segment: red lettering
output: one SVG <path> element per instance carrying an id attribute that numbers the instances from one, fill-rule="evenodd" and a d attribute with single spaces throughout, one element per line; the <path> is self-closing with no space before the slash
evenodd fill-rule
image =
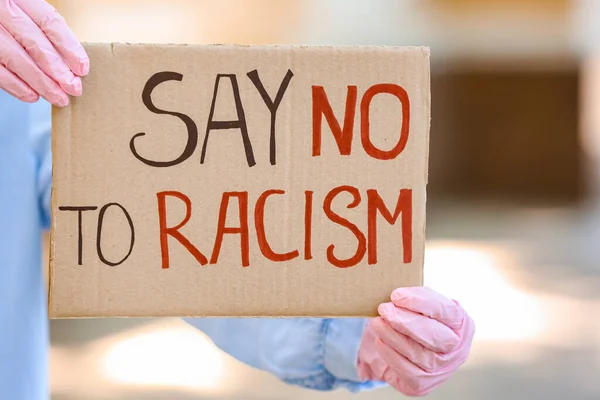
<path id="1" fill-rule="evenodd" d="M 361 102 L 360 108 L 361 112 L 361 140 L 364 149 L 371 157 L 382 160 L 388 160 L 393 159 L 399 155 L 405 147 L 408 139 L 410 120 L 410 105 L 407 92 L 400 86 L 393 84 L 379 84 L 371 87 L 366 91 Z M 374 96 L 381 93 L 386 93 L 394 95 L 400 100 L 402 107 L 402 124 L 398 143 L 390 151 L 384 151 L 376 148 L 372 143 L 370 139 L 370 123 L 369 119 L 370 109 L 370 104 Z"/>
<path id="2" fill-rule="evenodd" d="M 298 250 L 296 250 L 282 254 L 275 253 L 270 246 L 267 240 L 264 225 L 264 218 L 265 204 L 268 197 L 275 194 L 285 194 L 284 190 L 268 190 L 261 195 L 257 201 L 255 209 L 255 225 L 259 247 L 263 255 L 270 260 L 277 262 L 281 262 L 290 260 L 299 256 Z"/>
<path id="3" fill-rule="evenodd" d="M 210 263 L 215 264 L 217 263 L 224 235 L 227 234 L 240 234 L 242 265 L 245 267 L 249 266 L 249 250 L 248 217 L 248 192 L 224 192 L 222 198 L 220 208 L 216 238 Z M 238 197 L 240 227 L 226 227 L 226 219 L 229 201 L 231 197 Z"/>
<path id="4" fill-rule="evenodd" d="M 191 218 L 192 207 L 191 200 L 181 192 L 173 191 L 157 192 L 162 269 L 170 269 L 169 236 L 174 238 L 202 265 L 217 264 L 225 234 L 239 234 L 242 266 L 250 266 L 248 206 L 248 192 L 224 192 L 220 205 L 216 236 L 210 262 L 180 231 Z M 329 220 L 349 230 L 357 240 L 357 246 L 354 254 L 345 260 L 335 256 L 336 245 L 331 244 L 327 247 L 326 254 L 327 261 L 332 265 L 339 268 L 355 267 L 367 255 L 369 265 L 377 264 L 377 222 L 379 214 L 389 225 L 395 225 L 401 217 L 401 236 L 403 252 L 403 260 L 405 264 L 412 262 L 413 231 L 412 226 L 413 210 L 411 189 L 401 189 L 395 206 L 392 213 L 375 188 L 367 190 L 367 237 L 359 227 L 333 210 L 332 205 L 337 196 L 345 192 L 352 196 L 346 208 L 353 209 L 359 206 L 362 200 L 358 188 L 350 186 L 340 186 L 331 190 L 326 196 L 323 203 L 323 210 Z M 285 195 L 285 190 L 272 189 L 263 192 L 257 200 L 254 212 L 254 219 L 259 249 L 266 259 L 276 262 L 284 262 L 300 257 L 300 249 L 282 253 L 274 251 L 267 238 L 265 224 L 266 202 L 271 195 Z M 306 190 L 305 195 L 304 220 L 304 260 L 313 260 L 312 245 L 313 191 Z M 167 218 L 166 201 L 168 196 L 177 198 L 185 204 L 185 217 L 173 227 L 167 227 Z M 237 198 L 239 210 L 239 225 L 227 227 L 227 219 L 229 203 L 232 198 Z"/>
<path id="5" fill-rule="evenodd" d="M 312 259 L 312 217 L 313 195 L 313 191 L 305 191 L 305 217 L 304 215 L 305 223 L 305 238 L 304 259 L 308 260 Z"/>
<path id="6" fill-rule="evenodd" d="M 322 126 L 322 116 L 324 115 L 332 132 L 341 155 L 351 155 L 351 150 L 356 108 L 357 90 L 356 86 L 348 86 L 346 101 L 346 106 L 343 127 L 341 129 L 339 123 L 334 114 L 323 86 L 312 86 L 312 96 L 313 104 L 312 111 L 313 133 L 313 156 L 319 156 L 321 152 Z"/>
<path id="7" fill-rule="evenodd" d="M 408 189 L 401 189 L 393 216 L 390 212 L 376 190 L 371 189 L 367 190 L 368 204 L 368 264 L 377 264 L 377 213 L 379 212 L 389 224 L 394 225 L 401 213 L 402 215 L 402 228 L 403 258 L 404 263 L 410 263 L 412 260 L 412 190 Z"/>
<path id="8" fill-rule="evenodd" d="M 360 194 L 357 188 L 349 186 L 341 186 L 331 190 L 325 198 L 323 207 L 326 215 L 332 221 L 349 229 L 354 234 L 358 241 L 358 245 L 355 255 L 348 259 L 344 260 L 337 259 L 333 253 L 334 251 L 334 245 L 330 245 L 327 249 L 327 260 L 333 265 L 340 268 L 345 268 L 354 266 L 360 262 L 366 253 L 366 239 L 364 235 L 357 226 L 346 219 L 340 216 L 330 209 L 334 199 L 340 192 L 347 192 L 351 194 L 354 199 L 347 207 L 348 209 L 354 208 L 360 204 L 361 199 Z"/>
<path id="9" fill-rule="evenodd" d="M 208 262 L 205 256 L 184 236 L 179 231 L 189 220 L 191 216 L 191 202 L 189 198 L 182 193 L 175 191 L 167 191 L 158 193 L 157 192 L 160 235 L 161 252 L 162 262 L 162 269 L 169 269 L 169 260 L 168 237 L 169 235 L 178 240 L 195 259 L 202 265 L 206 265 Z M 186 214 L 184 218 L 179 224 L 174 227 L 167 228 L 166 205 L 166 196 L 175 197 L 183 201 L 186 206 Z"/>

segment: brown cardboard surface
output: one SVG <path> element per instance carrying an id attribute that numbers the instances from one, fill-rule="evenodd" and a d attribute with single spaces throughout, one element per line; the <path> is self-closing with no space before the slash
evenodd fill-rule
<path id="1" fill-rule="evenodd" d="M 422 285 L 430 103 L 429 49 L 369 47 L 276 47 L 86 44 L 92 67 L 84 82 L 84 94 L 65 108 L 53 111 L 53 179 L 49 311 L 51 318 L 115 316 L 309 316 L 344 317 L 376 315 L 377 306 L 397 287 Z"/>

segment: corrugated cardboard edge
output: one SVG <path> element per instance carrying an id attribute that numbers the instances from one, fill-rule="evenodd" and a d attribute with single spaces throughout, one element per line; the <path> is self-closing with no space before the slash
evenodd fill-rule
<path id="1" fill-rule="evenodd" d="M 427 67 L 427 72 L 424 76 L 426 86 L 427 86 L 425 102 L 426 102 L 424 109 L 426 110 L 427 114 L 426 145 L 426 155 L 424 168 L 425 192 L 425 212 L 423 226 L 423 239 L 421 252 L 425 255 L 426 243 L 427 221 L 427 189 L 429 181 L 429 169 L 430 141 L 431 119 L 431 55 L 429 47 L 423 47 L 422 50 L 425 54 L 427 61 L 426 65 Z M 420 285 L 424 286 L 424 259 L 421 268 L 421 280 Z"/>
<path id="2" fill-rule="evenodd" d="M 57 158 L 56 150 L 57 146 L 56 134 L 57 128 L 57 119 L 56 117 L 58 113 L 67 113 L 70 117 L 71 110 L 70 105 L 60 110 L 53 106 L 51 119 L 52 123 L 51 133 L 52 169 L 51 208 L 51 218 L 49 251 L 48 286 L 47 291 L 48 289 L 48 315 L 50 319 L 63 318 L 63 316 L 53 312 L 53 303 L 52 299 L 54 280 L 54 263 L 55 245 L 54 241 L 55 227 L 55 195 L 56 187 L 54 184 L 56 175 L 54 166 L 55 166 Z M 64 116 L 60 119 L 63 124 L 66 118 Z M 70 129 L 68 129 L 69 134 L 68 141 L 70 138 Z M 71 102 L 75 100 L 72 98 Z"/>
<path id="3" fill-rule="evenodd" d="M 168 43 L 124 42 L 89 42 L 85 41 L 81 43 L 84 47 L 89 46 L 107 46 L 113 48 L 119 46 L 133 46 L 176 47 L 199 48 L 217 47 L 228 48 L 248 48 L 260 50 L 279 49 L 324 49 L 337 50 L 360 49 L 393 49 L 416 50 L 423 50 L 429 58 L 430 48 L 427 46 L 405 46 L 383 45 L 338 45 L 316 44 L 307 45 L 297 44 L 266 44 L 252 45 L 229 43 L 193 44 L 179 43 Z"/>
<path id="4" fill-rule="evenodd" d="M 55 171 L 54 167 L 55 163 L 55 145 L 54 118 L 55 112 L 54 107 L 52 107 L 51 116 L 51 120 L 52 124 L 51 129 L 51 145 L 52 167 L 51 178 L 52 180 L 50 205 L 51 222 L 50 226 L 49 249 L 48 285 L 47 290 L 47 300 L 48 314 L 50 319 L 54 318 L 52 311 L 52 298 L 54 274 L 54 242 L 55 220 L 54 215 L 55 203 L 55 198 L 54 194 L 55 190 L 54 179 L 55 175 Z"/>
<path id="5" fill-rule="evenodd" d="M 134 43 L 105 43 L 83 42 L 84 46 L 110 46 L 113 56 L 115 46 L 140 45 L 154 46 L 209 47 L 213 46 L 235 48 L 245 48 L 249 47 L 266 50 L 280 48 L 309 48 L 332 49 L 371 49 L 375 48 L 389 50 L 403 49 L 420 50 L 426 58 L 426 72 L 423 76 L 423 86 L 426 87 L 425 95 L 422 100 L 424 109 L 427 113 L 426 144 L 426 157 L 424 161 L 425 187 L 425 210 L 427 204 L 427 191 L 429 172 L 429 151 L 431 120 L 431 63 L 430 48 L 426 46 L 343 46 L 321 45 L 263 45 L 255 46 L 232 44 L 193 45 L 183 44 L 156 44 Z M 54 313 L 52 303 L 52 298 L 54 275 L 54 259 L 55 247 L 54 243 L 55 221 L 54 215 L 55 205 L 55 186 L 52 184 L 51 197 L 51 217 L 48 291 L 48 314 L 50 319 L 82 319 L 103 318 L 108 316 L 100 315 L 96 316 Z M 65 140 L 70 140 L 71 131 L 70 127 L 71 105 L 62 109 L 52 108 L 52 164 L 55 165 L 57 144 L 55 139 L 56 123 L 55 117 L 58 113 L 65 114 L 61 116 L 61 124 L 69 123 L 67 129 L 62 129 L 63 132 L 69 132 L 69 137 Z M 234 318 L 297 318 L 301 317 L 318 318 L 366 318 L 378 316 L 375 306 L 374 315 L 349 315 L 345 316 L 317 315 L 274 316 L 258 315 L 247 315 L 237 316 Z M 148 318 L 171 317 L 173 315 L 148 314 L 135 316 L 117 315 L 111 315 L 110 318 Z M 426 233 L 427 219 L 425 211 L 423 226 L 423 239 L 421 251 L 424 255 L 426 240 Z M 424 262 L 421 266 L 421 274 L 420 285 L 424 286 Z M 232 317 L 228 315 L 211 315 L 202 318 L 215 318 Z M 194 315 L 180 315 L 179 318 L 198 318 Z M 52 173 L 53 183 L 55 174 L 53 167 Z M 77 100 L 72 98 L 71 103 Z"/>

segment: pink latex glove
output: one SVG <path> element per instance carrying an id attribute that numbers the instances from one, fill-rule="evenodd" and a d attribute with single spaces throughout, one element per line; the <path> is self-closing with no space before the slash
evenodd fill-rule
<path id="1" fill-rule="evenodd" d="M 475 329 L 474 323 L 458 302 L 448 299 L 427 287 L 397 288 L 391 295 L 391 302 L 381 304 L 378 309 L 380 316 L 369 321 L 363 336 L 358 356 L 358 372 L 361 380 L 372 380 L 386 382 L 402 393 L 408 396 L 424 396 L 432 391 L 452 376 L 455 371 L 468 359 Z"/>
<path id="2" fill-rule="evenodd" d="M 64 19 L 50 4 L 42 0 L 0 0 L 0 88 L 22 101 L 36 102 L 40 96 L 56 106 L 66 106 L 69 102 L 68 95 L 79 96 L 82 92 L 82 83 L 80 78 L 89 72 L 89 60 L 85 51 L 75 36 L 67 26 Z"/>

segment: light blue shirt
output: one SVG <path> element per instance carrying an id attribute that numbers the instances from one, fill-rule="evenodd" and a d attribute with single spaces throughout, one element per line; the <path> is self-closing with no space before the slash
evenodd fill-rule
<path id="1" fill-rule="evenodd" d="M 51 159 L 51 106 L 43 100 L 30 105 L 19 101 L 0 90 L 0 399 L 23 400 L 48 400 L 48 326 L 46 296 L 41 261 L 41 232 L 49 226 L 50 217 Z M 273 374 L 285 382 L 317 390 L 329 390 L 342 387 L 354 392 L 381 385 L 374 382 L 359 382 L 356 369 L 357 354 L 366 320 L 360 319 L 188 319 L 189 323 L 206 333 L 220 348 L 242 362 Z"/>
<path id="2" fill-rule="evenodd" d="M 297 385 L 311 389 L 324 391 L 342 388 L 355 392 L 381 386 L 379 382 L 360 382 L 357 373 L 356 363 L 359 346 L 366 320 L 362 319 L 317 319 L 301 318 L 299 319 L 186 319 L 187 322 L 201 330 L 209 336 L 217 346 L 245 364 L 271 373 L 286 383 Z"/>
<path id="3" fill-rule="evenodd" d="M 0 399 L 23 400 L 39 400 L 48 398 L 48 326 L 46 300 L 41 260 L 41 230 L 49 225 L 49 192 L 51 176 L 50 141 L 49 133 L 50 123 L 50 106 L 43 102 L 31 105 L 19 102 L 0 90 Z"/>

